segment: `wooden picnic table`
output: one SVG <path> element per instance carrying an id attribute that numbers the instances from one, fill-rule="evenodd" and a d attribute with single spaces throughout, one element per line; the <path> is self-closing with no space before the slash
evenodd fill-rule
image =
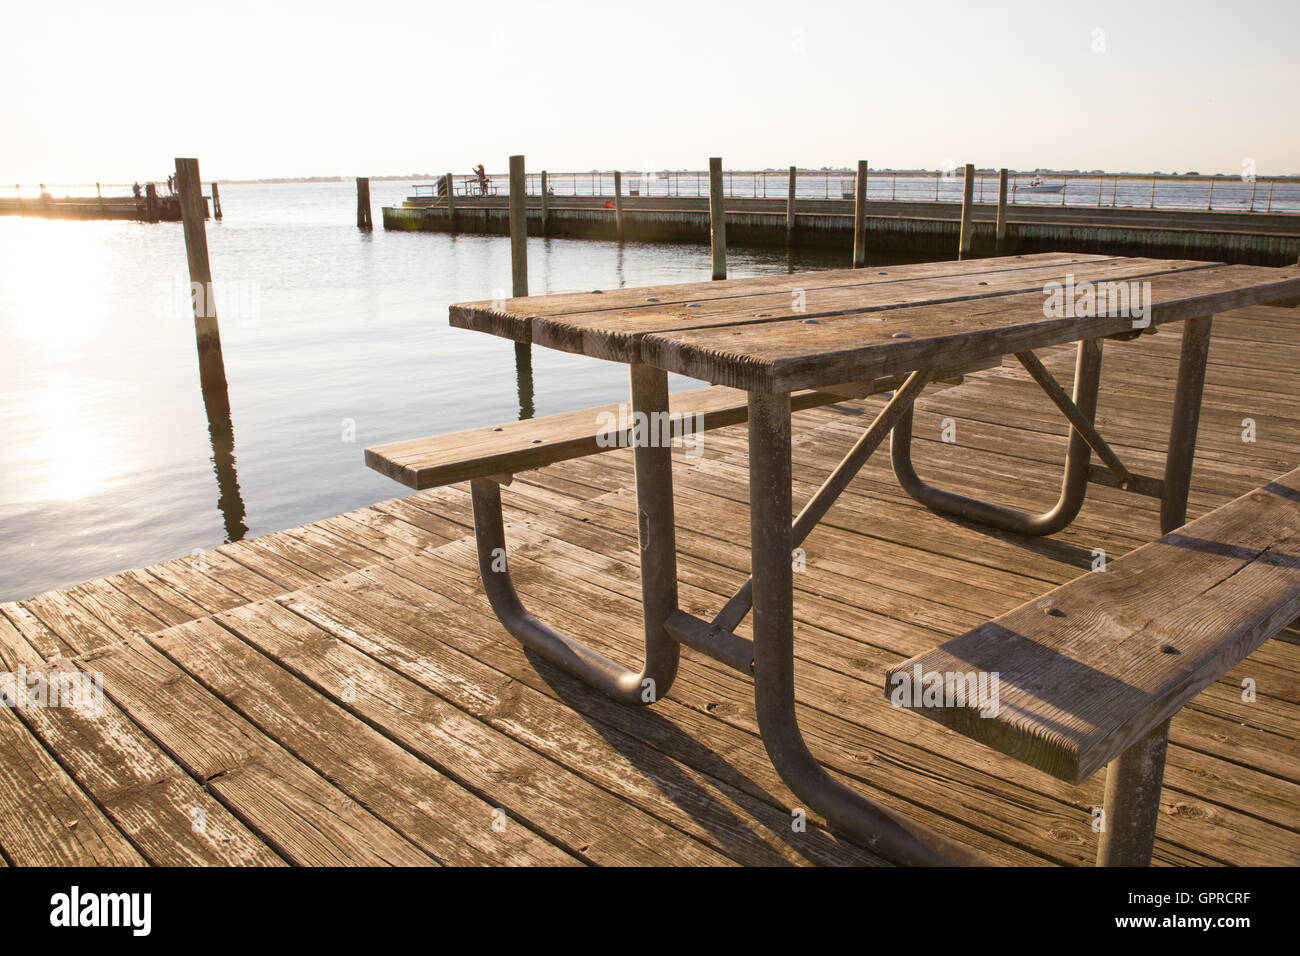
<path id="1" fill-rule="evenodd" d="M 895 473 L 906 490 L 930 508 L 1022 534 L 1051 534 L 1068 525 L 1078 513 L 1090 480 L 1160 499 L 1163 533 L 1184 524 L 1213 314 L 1228 309 L 1300 301 L 1300 269 L 1071 254 L 1043 254 L 963 261 L 879 267 L 466 303 L 450 307 L 452 325 L 630 365 L 632 411 L 652 422 L 669 412 L 667 374 L 674 372 L 747 392 L 752 577 L 710 622 L 678 607 L 672 480 L 668 441 L 635 444 L 646 656 L 640 672 L 613 662 L 540 622 L 523 608 L 508 575 L 498 481 L 478 476 L 472 484 L 481 571 L 492 606 L 509 631 L 534 650 L 622 702 L 648 704 L 667 692 L 677 672 L 679 644 L 689 645 L 753 677 L 759 729 L 775 766 L 795 794 L 828 819 L 907 863 L 978 862 L 971 852 L 853 792 L 827 774 L 806 746 L 795 719 L 792 551 L 803 541 L 888 434 Z M 1038 516 L 933 487 L 919 479 L 910 458 L 912 402 L 934 378 L 988 366 L 1014 354 L 1072 424 L 1060 501 Z M 1105 338 L 1133 338 L 1173 322 L 1185 322 L 1167 460 L 1163 477 L 1130 472 L 1093 426 Z M 890 399 L 842 462 L 791 522 L 791 394 L 806 388 L 850 396 L 890 392 Z M 1033 353 L 1038 349 L 1078 342 L 1073 394 L 1067 394 Z M 734 631 L 753 608 L 752 642 Z M 1126 291 L 1127 312 L 1109 308 Z M 1051 304 L 1070 302 L 1076 307 L 1058 315 Z"/>

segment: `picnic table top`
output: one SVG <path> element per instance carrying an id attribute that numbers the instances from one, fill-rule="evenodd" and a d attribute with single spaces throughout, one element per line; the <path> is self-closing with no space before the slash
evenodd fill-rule
<path id="1" fill-rule="evenodd" d="M 471 302 L 450 306 L 451 325 L 609 360 L 647 364 L 714 383 L 750 390 L 778 392 L 827 386 L 927 368 L 948 367 L 1056 344 L 1134 331 L 1134 316 L 1108 308 L 1125 292 L 1139 295 L 1151 326 L 1253 305 L 1292 304 L 1300 297 L 1300 267 L 1271 268 L 1210 262 L 1060 253 L 763 276 L 751 278 Z M 1045 308 L 1054 292 L 1057 304 L 1067 304 L 1071 282 L 1076 293 L 1069 309 Z M 1113 295 L 1084 296 L 1086 281 L 1096 293 L 1114 282 Z"/>

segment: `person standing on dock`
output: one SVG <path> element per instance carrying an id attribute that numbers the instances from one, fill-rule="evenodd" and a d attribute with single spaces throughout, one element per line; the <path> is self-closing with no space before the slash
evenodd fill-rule
<path id="1" fill-rule="evenodd" d="M 133 186 L 133 197 L 137 199 L 141 198 L 142 191 L 140 183 L 136 181 Z"/>
<path id="2" fill-rule="evenodd" d="M 473 168 L 473 172 L 477 179 L 480 191 L 480 195 L 486 197 L 489 191 L 489 180 L 485 172 L 485 168 L 483 164 L 479 164 Z"/>

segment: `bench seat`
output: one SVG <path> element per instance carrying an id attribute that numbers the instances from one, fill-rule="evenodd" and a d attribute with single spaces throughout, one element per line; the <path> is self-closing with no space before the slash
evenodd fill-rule
<path id="1" fill-rule="evenodd" d="M 997 716 L 981 717 L 978 706 L 910 708 L 1069 783 L 1081 783 L 1300 615 L 1300 469 L 1296 469 L 1161 538 L 1068 583 L 887 672 L 886 694 L 898 683 L 895 674 L 938 673 L 988 672 L 999 674 Z"/>
<path id="2" fill-rule="evenodd" d="M 559 462 L 628 446 L 630 427 L 624 427 L 631 412 L 626 402 L 370 447 L 365 450 L 366 465 L 418 491 L 481 477 L 497 478 Z M 706 431 L 747 421 L 747 392 L 723 386 L 712 386 L 670 394 L 669 411 L 672 420 L 700 414 L 699 428 Z M 892 375 L 869 380 L 791 393 L 791 410 L 796 411 L 892 391 L 901 386 L 907 375 Z M 936 371 L 934 381 L 958 385 L 965 374 L 1000 366 L 1001 358 Z M 620 424 L 610 429 L 607 424 L 611 419 Z"/>
<path id="3" fill-rule="evenodd" d="M 1045 595 L 887 671 L 884 691 L 892 701 L 1074 785 L 1106 765 L 1118 766 L 1145 747 L 1148 778 L 1154 781 L 1154 799 L 1149 801 L 1151 835 L 1163 761 L 1161 729 L 1186 703 L 1300 615 L 1300 469 L 1296 469 L 1095 571 L 1088 572 Z M 1107 814 L 1116 784 L 1108 777 Z"/>
<path id="4" fill-rule="evenodd" d="M 503 476 L 627 446 L 629 428 L 602 428 L 602 422 L 625 422 L 630 414 L 628 403 L 614 404 L 371 447 L 365 450 L 366 465 L 418 491 L 481 477 Z M 745 392 L 723 387 L 708 387 L 669 395 L 670 416 L 675 419 L 702 413 L 702 426 L 706 430 L 744 422 L 748 416 Z M 804 409 L 843 400 L 840 395 L 807 391 L 792 396 L 792 408 Z"/>

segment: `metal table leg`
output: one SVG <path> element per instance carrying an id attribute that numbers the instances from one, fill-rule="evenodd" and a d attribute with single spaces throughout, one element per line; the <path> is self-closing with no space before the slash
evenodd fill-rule
<path id="1" fill-rule="evenodd" d="M 639 672 L 626 668 L 538 620 L 523 607 L 508 570 L 499 485 L 491 479 L 474 479 L 471 483 L 479 570 L 490 604 L 505 628 L 525 646 L 623 704 L 649 705 L 667 693 L 678 673 L 679 644 L 665 632 L 664 621 L 678 609 L 675 533 L 670 447 L 662 441 L 634 448 L 645 640 L 645 664 Z M 667 372 L 635 364 L 631 368 L 632 414 L 646 414 L 648 423 L 658 422 L 656 415 L 668 415 Z M 649 437 L 659 430 L 646 428 Z"/>
<path id="2" fill-rule="evenodd" d="M 913 412 L 909 409 L 892 431 L 890 450 L 894 473 L 901 486 L 914 498 L 933 510 L 976 521 L 1010 532 L 1034 536 L 1054 534 L 1069 525 L 1082 507 L 1089 478 L 1091 449 L 1085 435 L 1071 426 L 1061 493 L 1055 506 L 1042 514 L 1033 514 L 947 491 L 927 484 L 919 477 L 911 460 Z M 1102 354 L 1101 339 L 1079 341 L 1073 393 L 1073 400 L 1089 422 L 1095 417 L 1101 370 Z"/>
<path id="3" fill-rule="evenodd" d="M 907 865 L 987 864 L 978 854 L 868 800 L 828 775 L 807 747 L 797 724 L 794 687 L 791 446 L 789 394 L 750 393 L 749 398 L 749 477 L 750 483 L 755 697 L 759 730 L 775 769 L 797 797 L 809 807 L 883 855 Z"/>
<path id="4" fill-rule="evenodd" d="M 1200 411 L 1212 328 L 1212 315 L 1187 320 L 1184 325 L 1179 368 L 1161 501 L 1161 533 L 1166 534 L 1185 524 L 1188 497 L 1195 454 Z"/>

